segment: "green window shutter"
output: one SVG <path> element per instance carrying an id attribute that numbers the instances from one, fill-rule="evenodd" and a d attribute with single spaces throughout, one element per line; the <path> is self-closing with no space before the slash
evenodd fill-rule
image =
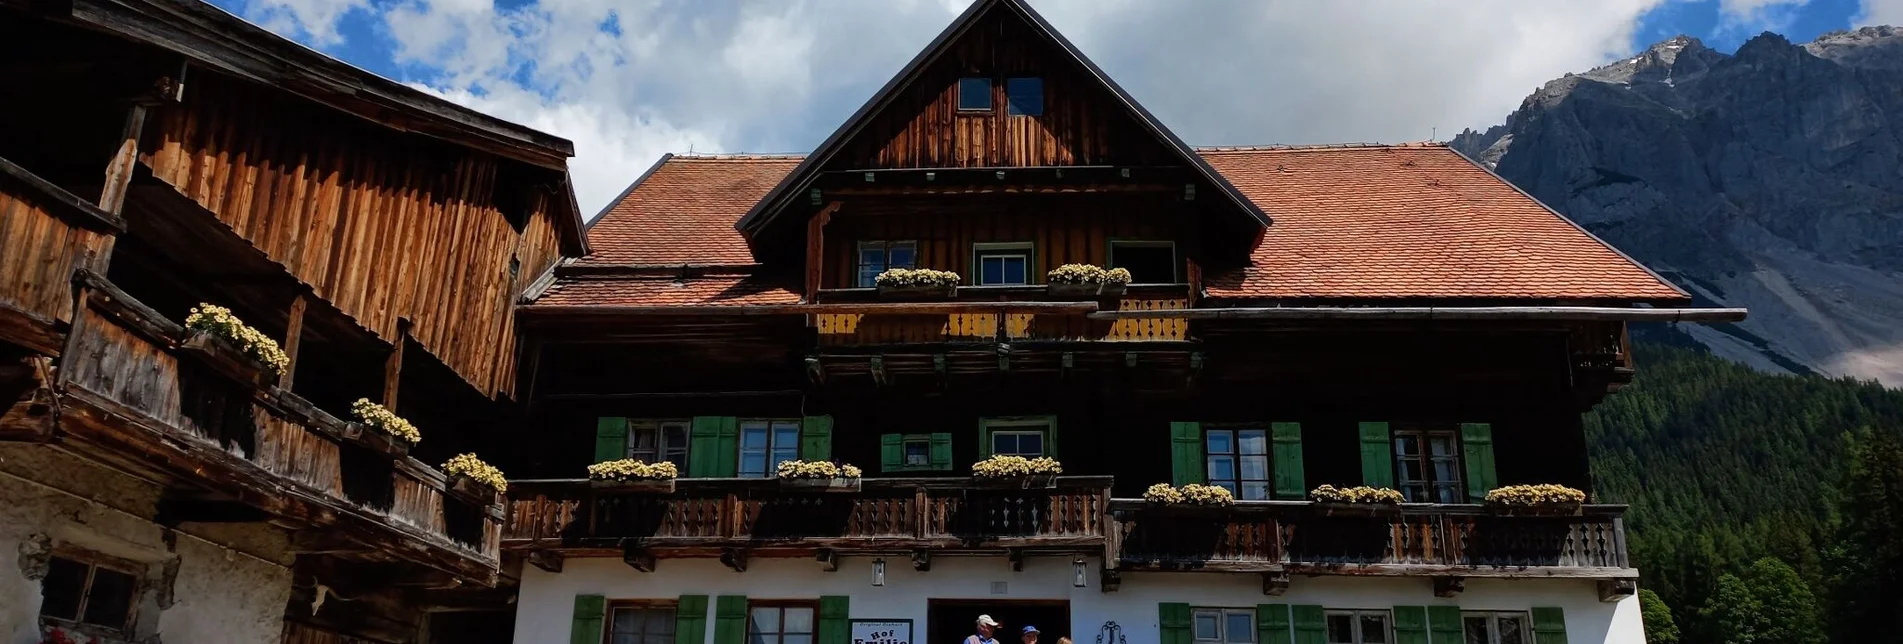
<path id="1" fill-rule="evenodd" d="M 953 469 L 952 433 L 934 433 L 929 435 L 929 457 L 930 469 L 936 471 L 949 471 Z"/>
<path id="2" fill-rule="evenodd" d="M 1295 644 L 1327 644 L 1325 615 L 1323 607 L 1319 605 L 1294 605 L 1291 610 L 1294 635 L 1293 639 Z"/>
<path id="3" fill-rule="evenodd" d="M 1160 644 L 1192 644 L 1192 637 L 1190 619 L 1190 606 L 1185 603 L 1158 603 Z"/>
<path id="4" fill-rule="evenodd" d="M 712 476 L 727 477 L 737 477 L 738 445 L 738 417 L 719 417 L 717 450 L 713 456 L 716 474 Z"/>
<path id="5" fill-rule="evenodd" d="M 1199 484 L 1205 481 L 1206 465 L 1204 457 L 1202 429 L 1200 422 L 1171 422 L 1171 440 L 1173 471 L 1172 481 L 1174 485 L 1180 486 L 1194 483 Z"/>
<path id="6" fill-rule="evenodd" d="M 715 629 L 713 644 L 744 644 L 746 637 L 748 610 L 748 601 L 746 596 L 723 595 L 716 598 Z"/>
<path id="7" fill-rule="evenodd" d="M 676 609 L 676 626 L 675 643 L 680 644 L 706 644 L 706 626 L 708 603 L 708 597 L 704 595 L 683 595 L 679 597 Z"/>
<path id="8" fill-rule="evenodd" d="M 605 608 L 605 597 L 601 595 L 578 595 L 574 597 L 573 616 L 570 638 L 571 644 L 599 644 L 603 638 L 602 630 Z"/>
<path id="9" fill-rule="evenodd" d="M 1467 423 L 1461 425 L 1461 435 L 1463 442 L 1468 494 L 1471 502 L 1478 503 L 1484 501 L 1486 493 L 1498 487 L 1490 425 L 1483 423 Z"/>
<path id="10" fill-rule="evenodd" d="M 993 455 L 993 446 L 991 438 L 991 430 L 986 420 L 981 418 L 979 422 L 979 452 L 978 456 L 980 460 L 987 458 Z"/>
<path id="11" fill-rule="evenodd" d="M 693 417 L 690 436 L 688 477 L 702 478 L 718 476 L 719 466 L 719 432 L 721 417 Z"/>
<path id="12" fill-rule="evenodd" d="M 1563 609 L 1559 607 L 1532 607 L 1531 612 L 1532 624 L 1534 636 L 1533 644 L 1567 644 L 1567 637 Z"/>
<path id="13" fill-rule="evenodd" d="M 1363 422 L 1359 424 L 1363 478 L 1363 483 L 1368 486 L 1394 488 L 1394 475 L 1393 450 L 1388 422 Z"/>
<path id="14" fill-rule="evenodd" d="M 1257 644 L 1293 644 L 1293 636 L 1291 630 L 1289 605 L 1285 604 L 1259 604 L 1256 609 Z"/>
<path id="15" fill-rule="evenodd" d="M 904 461 L 903 448 L 904 436 L 900 434 L 882 434 L 881 439 L 881 471 L 889 473 L 904 470 Z"/>
<path id="16" fill-rule="evenodd" d="M 1421 606 L 1394 606 L 1391 610 L 1395 644 L 1428 644 L 1427 609 Z"/>
<path id="17" fill-rule="evenodd" d="M 829 415 L 803 417 L 801 434 L 800 458 L 809 461 L 830 461 L 832 457 L 832 440 L 833 418 Z"/>
<path id="18" fill-rule="evenodd" d="M 1272 423 L 1273 477 L 1274 497 L 1278 499 L 1290 499 L 1299 500 L 1305 498 L 1307 490 L 1303 461 L 1301 427 L 1299 423 Z"/>
<path id="19" fill-rule="evenodd" d="M 598 417 L 594 462 L 598 463 L 627 458 L 628 425 L 627 419 L 622 417 Z"/>
<path id="20" fill-rule="evenodd" d="M 1458 606 L 1439 605 L 1427 607 L 1428 628 L 1434 644 L 1449 643 L 1457 644 L 1463 641 L 1464 630 L 1461 618 L 1461 612 Z"/>
<path id="21" fill-rule="evenodd" d="M 849 606 L 849 596 L 821 596 L 819 606 L 816 644 L 850 644 Z"/>

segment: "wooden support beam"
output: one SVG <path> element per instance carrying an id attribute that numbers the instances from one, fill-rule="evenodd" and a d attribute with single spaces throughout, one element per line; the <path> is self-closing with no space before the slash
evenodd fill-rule
<path id="1" fill-rule="evenodd" d="M 828 548 L 823 548 L 818 551 L 816 555 L 816 559 L 820 564 L 823 571 L 828 572 L 836 572 L 839 567 L 839 558 L 835 550 Z"/>
<path id="2" fill-rule="evenodd" d="M 889 376 L 885 368 L 884 360 L 883 356 L 874 355 L 870 359 L 869 364 L 869 368 L 875 384 L 881 386 L 885 386 L 890 384 Z"/>
<path id="3" fill-rule="evenodd" d="M 1269 596 L 1283 596 L 1290 586 L 1290 575 L 1285 571 L 1274 571 L 1262 573 L 1262 594 Z"/>
<path id="4" fill-rule="evenodd" d="M 916 571 L 925 572 L 931 570 L 931 555 L 930 551 L 924 550 L 915 550 L 911 556 L 913 566 Z"/>
<path id="5" fill-rule="evenodd" d="M 98 204 L 101 209 L 116 215 L 121 214 L 138 156 L 138 144 L 146 117 L 147 107 L 141 104 L 134 104 L 130 108 L 119 139 L 119 144 L 109 161 L 105 174 L 105 181 Z"/>
<path id="6" fill-rule="evenodd" d="M 631 543 L 624 545 L 622 555 L 624 563 L 640 572 L 651 573 L 656 570 L 656 558 L 652 552 Z"/>
<path id="7" fill-rule="evenodd" d="M 747 557 L 749 553 L 743 548 L 724 548 L 718 560 L 725 565 L 736 572 L 745 572 L 748 561 Z"/>
<path id="8" fill-rule="evenodd" d="M 833 201 L 809 219 L 808 223 L 805 274 L 805 287 L 804 294 L 806 301 L 811 302 L 821 287 L 824 263 L 824 228 L 830 222 L 831 216 L 842 207 L 843 201 Z"/>
<path id="9" fill-rule="evenodd" d="M 1114 592 L 1120 590 L 1121 580 L 1121 575 L 1119 570 L 1106 568 L 1101 570 L 1100 575 L 1100 590 L 1105 593 Z"/>
<path id="10" fill-rule="evenodd" d="M 1444 598 L 1456 596 L 1464 591 L 1464 585 L 1465 579 L 1461 577 L 1449 577 L 1436 577 L 1433 579 L 1435 596 Z"/>
<path id="11" fill-rule="evenodd" d="M 300 294 L 293 299 L 290 309 L 283 349 L 289 360 L 284 371 L 278 378 L 278 388 L 288 391 L 292 389 L 296 367 L 298 363 L 304 317 L 308 301 L 306 295 Z"/>
<path id="12" fill-rule="evenodd" d="M 386 359 L 382 402 L 383 406 L 395 413 L 397 406 L 397 399 L 401 374 L 404 350 L 407 336 L 407 324 L 400 324 L 398 333 L 393 343 L 394 347 L 391 353 Z"/>
<path id="13" fill-rule="evenodd" d="M 562 573 L 564 565 L 564 556 L 560 551 L 548 550 L 535 550 L 530 553 L 527 559 L 530 564 L 546 572 L 553 573 Z"/>
<path id="14" fill-rule="evenodd" d="M 1637 580 L 1630 578 L 1620 578 L 1616 579 L 1604 579 L 1597 582 L 1599 597 L 1602 602 L 1616 602 L 1632 596 L 1637 593 Z"/>
<path id="15" fill-rule="evenodd" d="M 347 539 L 337 535 L 332 530 L 308 529 L 293 533 L 289 550 L 293 553 L 303 555 L 325 554 L 344 555 L 354 555 L 372 552 L 374 548 L 369 547 L 358 541 Z"/>

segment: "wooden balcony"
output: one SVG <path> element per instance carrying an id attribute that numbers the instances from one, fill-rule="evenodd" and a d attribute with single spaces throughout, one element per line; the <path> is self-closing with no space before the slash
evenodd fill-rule
<path id="1" fill-rule="evenodd" d="M 1044 286 L 1002 287 L 960 287 L 956 300 L 912 302 L 914 310 L 890 310 L 899 304 L 878 299 L 874 289 L 831 289 L 822 292 L 818 301 L 828 308 L 845 309 L 811 316 L 821 348 L 879 345 L 1118 342 L 1181 342 L 1188 339 L 1188 320 L 1167 317 L 1109 321 L 1089 320 L 1084 314 L 1102 310 L 1181 310 L 1189 307 L 1188 287 L 1179 285 L 1134 286 L 1121 296 L 1098 300 L 1052 300 Z M 850 311 L 852 304 L 867 305 L 865 311 Z"/>
<path id="2" fill-rule="evenodd" d="M 302 554 L 332 555 L 351 560 L 408 562 L 441 572 L 467 583 L 494 585 L 499 565 L 501 506 L 496 498 L 472 499 L 448 493 L 445 475 L 413 458 L 377 454 L 348 441 L 349 426 L 287 391 L 232 375 L 239 356 L 188 348 L 186 331 L 97 277 L 82 271 L 79 308 L 62 365 L 49 393 L 57 403 L 46 421 L 50 440 L 165 483 L 168 490 L 159 510 L 161 521 L 271 521 L 296 528 L 294 548 Z"/>
<path id="3" fill-rule="evenodd" d="M 1499 516 L 1478 505 L 1408 504 L 1389 514 L 1372 516 L 1331 516 L 1309 502 L 1240 502 L 1229 508 L 1160 508 L 1135 499 L 1117 499 L 1110 503 L 1115 528 L 1111 546 L 1121 570 L 1213 571 L 1376 576 L 1512 577 L 1564 577 L 1614 580 L 1636 578 L 1628 563 L 1622 521 L 1625 505 L 1589 505 L 1577 516 Z"/>
<path id="4" fill-rule="evenodd" d="M 1059 477 L 1051 488 L 1009 489 L 977 487 L 967 478 L 865 479 L 857 492 L 817 492 L 786 488 L 776 479 L 681 479 L 672 494 L 597 488 L 582 479 L 512 481 L 502 547 L 506 549 L 600 555 L 632 549 L 682 556 L 721 554 L 728 560 L 736 550 L 767 556 L 802 556 L 819 550 L 896 552 L 933 551 L 1101 553 L 1108 531 L 1109 477 Z"/>
<path id="5" fill-rule="evenodd" d="M 0 343 L 10 343 L 45 356 L 59 356 L 63 329 L 70 325 L 73 306 L 72 273 L 79 268 L 100 268 L 116 234 L 125 230 L 123 221 L 6 160 L 0 158 L 0 276 L 0 331 Z"/>

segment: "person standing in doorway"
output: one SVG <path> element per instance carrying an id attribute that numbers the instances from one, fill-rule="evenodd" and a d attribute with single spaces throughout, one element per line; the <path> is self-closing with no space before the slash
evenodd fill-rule
<path id="1" fill-rule="evenodd" d="M 976 621 L 976 633 L 965 640 L 963 644 L 999 644 L 993 634 L 999 624 L 988 615 L 979 615 Z"/>
<path id="2" fill-rule="evenodd" d="M 1022 644 L 1037 644 L 1040 632 L 1034 625 L 1026 625 L 1021 632 L 1021 638 Z"/>

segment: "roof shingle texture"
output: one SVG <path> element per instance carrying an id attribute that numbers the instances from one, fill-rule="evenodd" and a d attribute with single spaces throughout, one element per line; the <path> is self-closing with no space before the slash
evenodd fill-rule
<path id="1" fill-rule="evenodd" d="M 1208 163 L 1273 218 L 1245 269 L 1206 277 L 1209 296 L 1258 299 L 1376 299 L 1684 300 L 1683 293 L 1513 187 L 1441 145 L 1400 145 L 1226 149 L 1211 148 L 1198 151 Z M 756 261 L 734 223 L 800 162 L 797 156 L 674 157 L 665 162 L 603 215 L 588 233 L 595 253 L 579 261 L 585 265 L 674 264 L 752 264 Z M 793 303 L 798 293 L 777 286 L 751 293 L 740 279 L 697 278 L 686 292 L 660 288 L 650 280 L 564 278 L 535 305 L 659 306 L 722 303 Z"/>
<path id="2" fill-rule="evenodd" d="M 537 307 L 613 306 L 733 306 L 798 304 L 801 298 L 800 294 L 789 288 L 753 277 L 727 276 L 708 276 L 679 280 L 669 277 L 580 277 L 559 280 L 534 302 Z"/>

